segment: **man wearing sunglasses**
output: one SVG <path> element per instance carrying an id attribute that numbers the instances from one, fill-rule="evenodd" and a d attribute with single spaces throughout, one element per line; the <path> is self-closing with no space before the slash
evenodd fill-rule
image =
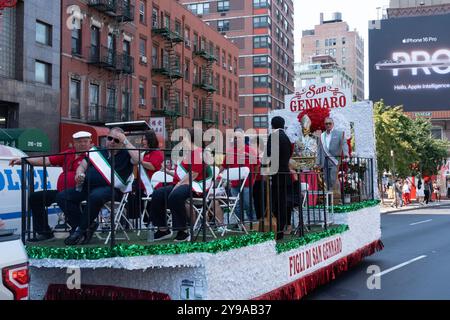
<path id="1" fill-rule="evenodd" d="M 334 122 L 332 118 L 328 117 L 325 120 L 326 131 L 322 133 L 319 142 L 319 146 L 316 161 L 316 166 L 323 169 L 328 190 L 332 190 L 336 182 L 337 176 L 337 169 L 341 160 L 348 157 L 348 146 L 345 140 L 344 133 L 345 132 L 334 129 Z"/>
<path id="2" fill-rule="evenodd" d="M 77 184 L 77 188 L 68 190 L 58 195 L 57 200 L 58 204 L 67 216 L 71 217 L 71 221 L 74 221 L 73 232 L 65 241 L 66 245 L 88 244 L 91 239 L 98 226 L 96 219 L 100 210 L 106 202 L 111 201 L 111 170 L 114 169 L 115 177 L 115 192 L 116 200 L 121 198 L 123 189 L 117 183 L 125 184 L 129 179 L 133 171 L 133 166 L 139 162 L 139 152 L 135 148 L 127 139 L 122 128 L 112 128 L 107 136 L 106 149 L 96 148 L 91 149 L 89 155 L 80 164 L 76 172 L 75 180 Z M 87 205 L 80 211 L 80 203 L 87 200 Z"/>

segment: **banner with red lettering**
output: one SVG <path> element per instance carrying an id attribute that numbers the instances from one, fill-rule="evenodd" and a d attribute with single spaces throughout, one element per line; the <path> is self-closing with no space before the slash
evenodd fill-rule
<path id="1" fill-rule="evenodd" d="M 311 84 L 305 88 L 297 89 L 295 93 L 290 95 L 285 95 L 285 108 L 292 112 L 301 112 L 305 110 L 316 108 L 324 108 L 329 109 L 344 108 L 348 106 L 352 103 L 352 97 L 350 89 L 345 89 L 325 84 Z"/>

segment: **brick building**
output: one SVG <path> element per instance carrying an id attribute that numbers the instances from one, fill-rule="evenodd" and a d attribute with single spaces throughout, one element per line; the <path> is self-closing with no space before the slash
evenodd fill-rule
<path id="1" fill-rule="evenodd" d="M 66 148 L 72 132 L 79 129 L 91 131 L 95 138 L 105 135 L 105 129 L 101 127 L 107 122 L 128 121 L 136 119 L 138 115 L 133 108 L 136 100 L 132 94 L 135 90 L 133 83 L 135 47 L 134 42 L 136 28 L 133 24 L 135 16 L 135 8 L 127 0 L 120 0 L 116 2 L 105 0 L 62 0 L 61 17 L 61 111 L 61 149 Z"/>
<path id="2" fill-rule="evenodd" d="M 140 100 L 151 106 L 152 116 L 165 117 L 167 127 L 192 127 L 194 121 L 202 121 L 205 128 L 214 126 L 222 130 L 234 127 L 238 124 L 238 72 L 237 68 L 238 48 L 176 1 L 172 0 L 138 0 L 139 16 L 137 24 L 138 28 L 136 36 L 139 40 L 139 62 L 137 70 L 140 91 L 139 96 Z"/>
<path id="3" fill-rule="evenodd" d="M 62 118 L 61 133 L 65 137 L 76 128 L 90 129 L 97 136 L 105 135 L 104 123 L 111 122 L 137 120 L 148 120 L 152 117 L 164 117 L 168 137 L 174 128 L 192 127 L 193 120 L 201 120 L 207 126 L 215 125 L 222 129 L 236 125 L 238 104 L 237 90 L 238 80 L 237 70 L 229 68 L 225 69 L 216 63 L 215 53 L 218 48 L 233 61 L 237 61 L 238 49 L 221 35 L 211 28 L 174 0 L 139 0 L 135 1 L 121 0 L 114 1 L 104 0 L 63 0 L 62 11 L 62 65 L 61 114 Z M 69 29 L 65 23 L 74 16 L 81 17 L 80 28 Z M 73 4 L 82 9 L 80 14 L 74 14 Z"/>
<path id="4" fill-rule="evenodd" d="M 213 28 L 235 43 L 239 49 L 239 60 L 229 59 L 221 53 L 217 65 L 234 69 L 239 68 L 239 123 L 241 127 L 265 130 L 268 126 L 268 113 L 273 109 L 284 108 L 284 96 L 293 92 L 294 88 L 294 71 L 293 4 L 292 0 L 243 0 L 209 1 L 181 0 L 181 2 Z"/>
<path id="5" fill-rule="evenodd" d="M 348 23 L 343 21 L 340 13 L 334 13 L 332 20 L 325 20 L 322 13 L 320 17 L 320 24 L 315 26 L 314 30 L 304 30 L 301 42 L 301 59 L 302 63 L 311 63 L 312 57 L 319 55 L 329 55 L 336 59 L 337 63 L 351 76 L 354 82 L 353 87 L 353 95 L 358 100 L 364 100 L 364 41 L 359 35 L 357 31 L 350 31 Z"/>
<path id="6" fill-rule="evenodd" d="M 59 100 L 60 76 L 60 5 L 58 1 L 47 2 L 44 8 L 40 0 L 18 1 L 17 7 L 4 9 L 0 18 L 0 143 L 7 144 L 18 147 L 27 152 L 50 152 L 58 150 Z M 38 129 L 32 134 L 41 133 L 39 138 L 28 140 L 25 146 L 17 145 L 17 137 L 13 135 L 22 132 L 15 129 L 29 129 L 32 128 Z M 16 141 L 7 140 L 3 135 Z"/>

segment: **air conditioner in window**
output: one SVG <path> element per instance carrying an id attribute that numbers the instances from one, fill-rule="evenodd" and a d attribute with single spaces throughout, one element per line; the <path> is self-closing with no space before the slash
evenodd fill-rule
<path id="1" fill-rule="evenodd" d="M 230 120 L 226 119 L 224 120 L 223 121 L 224 126 L 225 125 L 229 125 L 229 121 Z"/>
<path id="2" fill-rule="evenodd" d="M 141 105 L 145 106 L 146 104 L 146 99 L 142 99 L 141 97 L 140 101 L 140 105 Z"/>
<path id="3" fill-rule="evenodd" d="M 148 60 L 146 56 L 140 56 L 140 62 L 146 64 L 147 64 Z"/>
<path id="4" fill-rule="evenodd" d="M 225 68 L 226 70 L 227 64 L 225 63 L 223 63 L 223 68 Z"/>
<path id="5" fill-rule="evenodd" d="M 231 66 L 229 66 L 229 71 L 232 72 L 233 71 L 233 67 Z"/>

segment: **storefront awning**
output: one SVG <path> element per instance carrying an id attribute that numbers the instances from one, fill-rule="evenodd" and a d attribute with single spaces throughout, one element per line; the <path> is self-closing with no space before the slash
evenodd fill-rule
<path id="1" fill-rule="evenodd" d="M 25 152 L 49 152 L 50 148 L 49 137 L 41 130 L 33 128 L 29 129 L 0 129 L 0 144 L 13 147 L 21 150 Z"/>

